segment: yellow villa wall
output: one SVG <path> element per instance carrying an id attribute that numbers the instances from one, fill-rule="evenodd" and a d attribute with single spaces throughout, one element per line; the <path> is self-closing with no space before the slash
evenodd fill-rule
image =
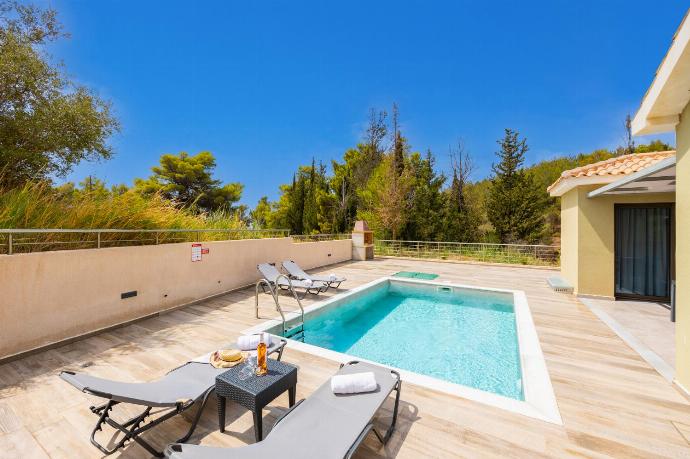
<path id="1" fill-rule="evenodd" d="M 665 193 L 642 195 L 610 195 L 588 198 L 587 193 L 603 185 L 578 186 L 561 197 L 561 229 L 561 274 L 574 288 L 576 294 L 613 298 L 615 277 L 614 254 L 614 204 L 659 203 L 674 202 L 676 196 L 672 193 Z"/>
<path id="2" fill-rule="evenodd" d="M 684 110 L 681 116 L 681 121 L 676 128 L 677 156 L 676 177 L 676 287 L 676 380 L 686 391 L 690 391 L 690 250 L 690 239 L 688 235 L 690 228 L 690 104 Z"/>
<path id="3" fill-rule="evenodd" d="M 577 289 L 578 283 L 578 208 L 578 194 L 576 190 L 572 190 L 561 197 L 561 276 Z"/>

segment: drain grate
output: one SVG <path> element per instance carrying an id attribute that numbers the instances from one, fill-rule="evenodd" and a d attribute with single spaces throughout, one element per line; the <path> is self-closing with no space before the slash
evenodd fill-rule
<path id="1" fill-rule="evenodd" d="M 569 285 L 566 281 L 559 276 L 554 276 L 547 279 L 548 284 L 555 292 L 571 294 L 573 293 L 573 286 Z"/>
<path id="2" fill-rule="evenodd" d="M 419 272 L 401 271 L 394 274 L 393 277 L 410 278 L 420 279 L 427 280 L 433 280 L 439 276 L 436 274 Z"/>

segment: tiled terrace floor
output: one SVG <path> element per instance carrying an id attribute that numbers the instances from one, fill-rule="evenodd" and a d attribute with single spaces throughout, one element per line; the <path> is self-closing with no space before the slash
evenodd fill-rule
<path id="1" fill-rule="evenodd" d="M 439 273 L 442 279 L 471 285 L 520 289 L 526 291 L 564 424 L 559 426 L 404 383 L 398 429 L 386 448 L 381 448 L 372 435 L 357 453 L 357 458 L 374 457 L 615 457 L 638 458 L 661 457 L 690 457 L 690 403 L 574 297 L 552 292 L 544 280 L 553 273 L 547 270 L 390 259 L 379 259 L 369 262 L 353 262 L 327 268 L 325 272 L 337 271 L 350 279 L 345 286 L 349 288 L 403 269 Z M 198 355 L 223 346 L 243 330 L 260 322 L 254 319 L 253 291 L 246 289 L 57 348 L 40 355 L 0 365 L 0 458 L 86 458 L 102 456 L 87 440 L 96 417 L 87 408 L 95 400 L 73 389 L 56 376 L 63 369 L 81 369 L 97 375 L 125 380 L 149 380 Z M 191 443 L 236 447 L 253 441 L 252 416 L 245 410 L 229 403 L 226 433 L 218 433 L 215 402 L 209 403 Z M 336 371 L 338 363 L 288 349 L 283 360 L 299 365 L 298 398 L 306 397 Z M 149 438 L 160 446 L 182 434 L 188 423 L 179 417 L 151 431 Z M 284 394 L 265 410 L 265 431 L 288 404 Z M 133 443 L 115 457 L 148 457 L 143 449 Z M 262 297 L 262 316 L 272 316 L 270 296 Z M 391 403 L 382 413 L 383 421 L 390 416 Z"/>
<path id="2" fill-rule="evenodd" d="M 610 317 L 641 343 L 658 356 L 672 371 L 675 367 L 675 325 L 670 319 L 670 310 L 664 305 L 655 302 L 588 299 L 584 301 L 596 306 Z"/>

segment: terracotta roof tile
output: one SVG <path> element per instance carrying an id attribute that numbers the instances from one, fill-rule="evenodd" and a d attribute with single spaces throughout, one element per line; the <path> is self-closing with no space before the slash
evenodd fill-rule
<path id="1" fill-rule="evenodd" d="M 662 152 L 654 152 L 630 154 L 616 157 L 583 166 L 569 170 L 564 171 L 558 179 L 546 189 L 550 191 L 562 181 L 569 178 L 600 176 L 605 176 L 628 175 L 651 166 L 662 160 L 675 155 L 675 151 L 666 151 Z"/>

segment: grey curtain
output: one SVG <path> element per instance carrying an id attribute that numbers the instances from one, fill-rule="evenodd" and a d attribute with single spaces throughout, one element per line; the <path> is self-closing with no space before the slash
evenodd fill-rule
<path id="1" fill-rule="evenodd" d="M 635 295 L 667 298 L 670 293 L 670 241 L 671 207 L 632 207 L 616 206 L 615 217 L 616 242 L 615 253 L 615 282 L 616 294 Z"/>

